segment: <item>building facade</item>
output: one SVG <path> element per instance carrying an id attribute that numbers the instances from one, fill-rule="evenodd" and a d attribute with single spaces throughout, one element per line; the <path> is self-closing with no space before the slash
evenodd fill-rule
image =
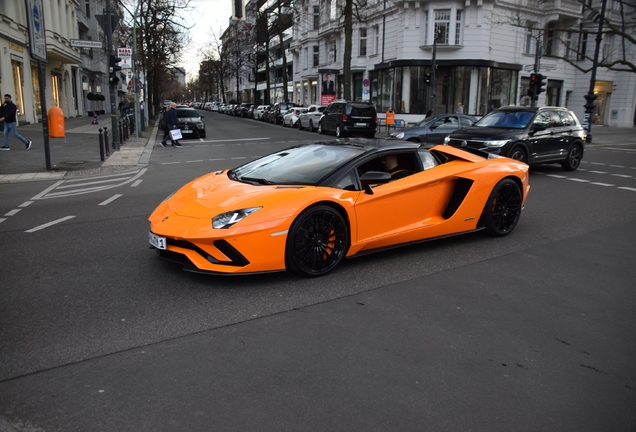
<path id="1" fill-rule="evenodd" d="M 421 119 L 426 112 L 455 112 L 461 104 L 464 113 L 480 116 L 498 107 L 508 105 L 529 105 L 531 101 L 527 94 L 530 75 L 538 64 L 540 73 L 547 77 L 546 91 L 538 96 L 537 105 L 567 106 L 583 119 L 585 98 L 590 86 L 590 73 L 591 61 L 577 53 L 582 50 L 590 56 L 595 47 L 593 37 L 583 38 L 579 29 L 589 28 L 593 33 L 597 22 L 584 16 L 582 5 L 578 0 L 475 0 L 430 2 L 406 0 L 390 2 L 383 0 L 367 0 L 354 19 L 351 62 L 351 83 L 353 99 L 373 102 L 381 113 L 390 109 L 408 121 Z M 343 97 L 344 37 L 342 10 L 343 0 L 302 0 L 295 7 L 290 52 L 294 78 L 289 83 L 294 96 L 289 100 L 304 105 L 325 102 L 323 83 L 328 73 L 335 80 L 337 97 Z M 593 122 L 599 124 L 625 127 L 634 125 L 636 117 L 636 75 L 632 72 L 617 72 L 598 67 L 595 88 L 598 107 Z M 601 57 L 609 59 L 622 55 L 617 51 L 620 40 L 606 37 L 603 43 Z M 607 0 L 606 19 L 620 20 L 618 1 Z M 627 54 L 633 60 L 636 55 L 633 44 Z M 630 22 L 632 34 L 636 33 L 635 21 Z"/>

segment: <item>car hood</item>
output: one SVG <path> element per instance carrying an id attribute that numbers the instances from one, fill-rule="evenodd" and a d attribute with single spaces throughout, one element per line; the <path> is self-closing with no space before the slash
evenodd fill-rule
<path id="1" fill-rule="evenodd" d="M 449 134 L 451 139 L 461 139 L 469 141 L 472 140 L 499 140 L 517 138 L 521 135 L 525 135 L 526 133 L 524 129 L 511 129 L 495 127 L 480 127 L 473 126 L 457 130 Z"/>

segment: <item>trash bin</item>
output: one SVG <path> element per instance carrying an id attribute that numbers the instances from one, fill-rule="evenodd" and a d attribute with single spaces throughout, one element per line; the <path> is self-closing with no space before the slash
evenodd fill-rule
<path id="1" fill-rule="evenodd" d="M 63 111 L 58 106 L 52 106 L 48 111 L 48 122 L 49 138 L 64 138 L 65 136 L 64 118 Z"/>

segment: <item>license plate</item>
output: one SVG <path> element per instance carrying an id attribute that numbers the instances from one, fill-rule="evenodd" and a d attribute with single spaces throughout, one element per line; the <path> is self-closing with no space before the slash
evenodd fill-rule
<path id="1" fill-rule="evenodd" d="M 188 134 L 193 132 L 194 131 L 188 130 L 182 130 L 182 134 Z"/>
<path id="2" fill-rule="evenodd" d="M 157 249 L 166 250 L 166 239 L 165 237 L 161 237 L 156 235 L 151 232 L 149 232 L 149 243 Z"/>
<path id="3" fill-rule="evenodd" d="M 365 123 L 355 123 L 355 125 L 353 126 L 358 127 L 365 127 L 368 125 Z"/>

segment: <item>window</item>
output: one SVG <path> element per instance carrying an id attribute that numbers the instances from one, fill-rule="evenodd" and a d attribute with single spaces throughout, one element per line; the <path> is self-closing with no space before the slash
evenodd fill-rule
<path id="1" fill-rule="evenodd" d="M 451 9 L 446 9 L 444 10 L 435 10 L 434 35 L 433 34 L 434 39 L 437 44 L 449 44 L 449 37 Z"/>
<path id="2" fill-rule="evenodd" d="M 319 47 L 318 45 L 314 45 L 313 48 L 313 67 L 315 67 L 319 66 Z"/>
<path id="3" fill-rule="evenodd" d="M 304 51 L 304 60 L 303 65 L 304 69 L 307 69 L 309 64 L 308 59 L 308 48 L 305 48 Z"/>
<path id="4" fill-rule="evenodd" d="M 534 54 L 535 52 L 535 39 L 533 36 L 533 31 L 535 24 L 535 23 L 531 21 L 527 21 L 527 27 L 525 39 L 525 54 Z"/>
<path id="5" fill-rule="evenodd" d="M 379 35 L 380 31 L 379 29 L 379 25 L 375 25 L 374 27 L 373 25 L 373 36 L 374 40 L 373 45 L 373 54 L 378 56 L 379 52 L 379 48 L 380 40 Z"/>
<path id="6" fill-rule="evenodd" d="M 90 18 L 90 0 L 84 0 L 84 8 L 85 14 L 87 18 Z"/>
<path id="7" fill-rule="evenodd" d="M 329 3 L 329 19 L 331 20 L 335 20 L 338 18 L 337 13 L 337 0 L 331 0 Z"/>
<path id="8" fill-rule="evenodd" d="M 335 40 L 330 41 L 329 50 L 329 62 L 331 63 L 336 62 L 337 56 L 337 45 Z"/>
<path id="9" fill-rule="evenodd" d="M 556 45 L 555 40 L 557 36 L 557 32 L 552 29 L 547 29 L 545 36 L 545 56 L 554 56 L 558 54 Z"/>
<path id="10" fill-rule="evenodd" d="M 365 28 L 361 28 L 360 31 L 360 36 L 359 55 L 362 56 L 366 56 L 367 54 L 367 29 Z"/>
<path id="11" fill-rule="evenodd" d="M 579 34 L 578 55 L 578 56 L 577 60 L 582 61 L 580 60 L 585 60 L 585 58 L 587 47 L 587 43 L 588 35 L 587 33 L 583 31 L 583 25 L 581 25 L 581 30 Z"/>
<path id="12" fill-rule="evenodd" d="M 320 26 L 320 13 L 319 6 L 313 6 L 313 30 L 318 30 Z"/>
<path id="13" fill-rule="evenodd" d="M 564 57 L 568 59 L 572 57 L 573 49 L 573 39 L 572 41 L 573 36 L 572 32 L 566 32 L 564 36 Z"/>
<path id="14" fill-rule="evenodd" d="M 462 20 L 462 11 L 457 9 L 456 13 L 455 34 L 455 45 L 460 45 L 461 43 L 461 32 L 462 24 L 461 26 Z"/>
<path id="15" fill-rule="evenodd" d="M 602 59 L 605 61 L 611 61 L 612 59 L 612 53 L 613 39 L 612 35 L 608 34 L 606 35 L 605 35 L 603 39 L 602 54 Z"/>

